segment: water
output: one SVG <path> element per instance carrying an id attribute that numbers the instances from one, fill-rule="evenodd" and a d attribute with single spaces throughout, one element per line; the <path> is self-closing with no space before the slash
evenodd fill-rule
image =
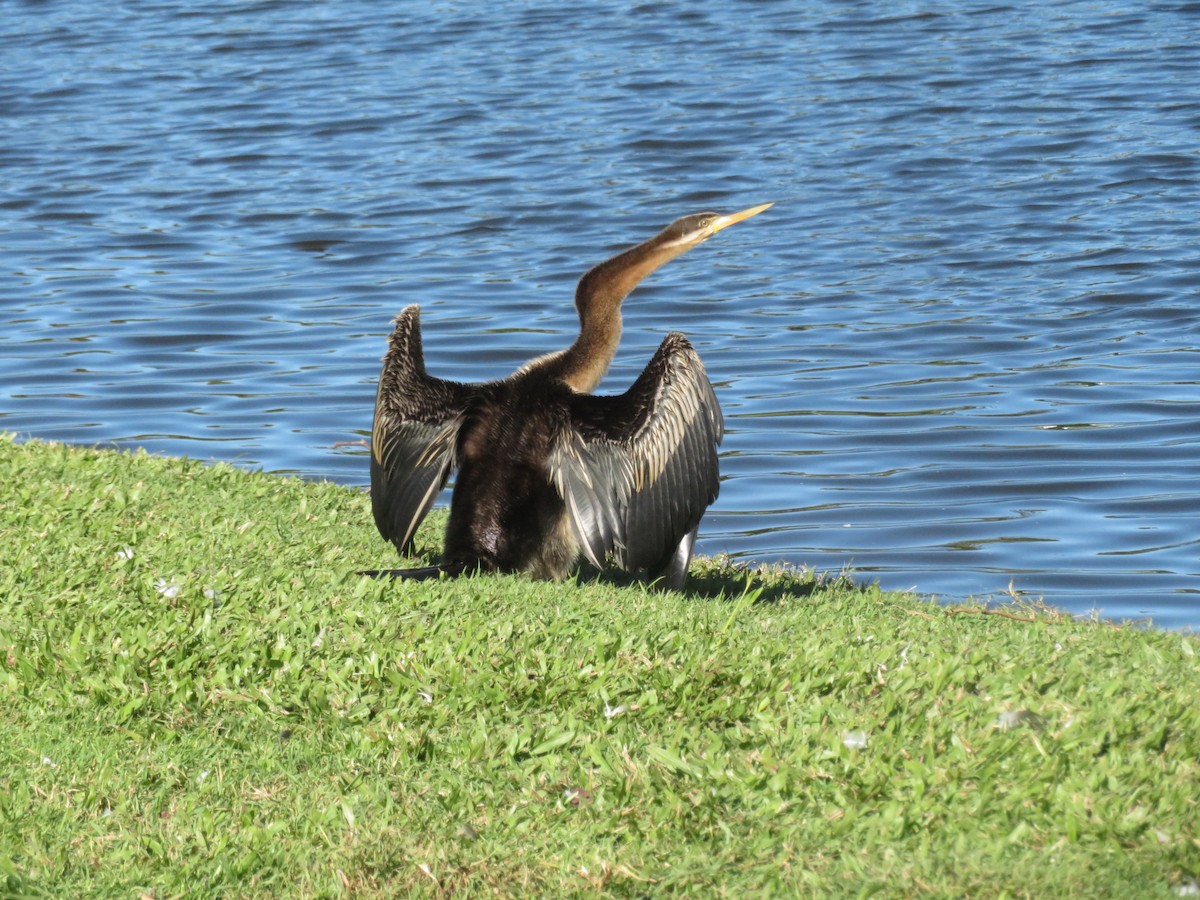
<path id="1" fill-rule="evenodd" d="M 755 560 L 785 560 L 951 598 L 1020 592 L 1077 612 L 1143 618 L 1166 627 L 1200 626 L 1200 350 L 1197 183 L 1200 166 L 1200 4 L 901 2 L 889 4 L 697 0 L 688 4 L 369 3 L 0 2 L 0 429 L 54 440 L 120 444 L 363 485 L 368 475 L 361 439 L 369 428 L 375 376 L 390 316 L 411 301 L 422 303 L 428 362 L 434 374 L 476 381 L 498 376 L 573 337 L 572 284 L 586 267 L 688 212 L 778 203 L 660 271 L 627 304 L 625 344 L 604 389 L 623 390 L 669 329 L 688 331 L 704 356 L 728 417 L 721 498 L 706 519 L 699 550 Z"/>

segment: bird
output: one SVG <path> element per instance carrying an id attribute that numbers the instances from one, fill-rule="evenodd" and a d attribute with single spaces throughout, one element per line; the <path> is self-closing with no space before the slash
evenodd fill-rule
<path id="1" fill-rule="evenodd" d="M 647 576 L 668 589 L 683 590 L 701 517 L 719 494 L 718 449 L 725 431 L 721 409 L 700 357 L 689 340 L 680 332 L 669 332 L 632 386 L 618 395 L 593 394 L 615 356 L 621 337 L 621 303 L 653 271 L 728 227 L 765 211 L 772 202 L 727 214 L 705 212 L 681 216 L 652 237 L 589 269 L 574 291 L 580 333 L 568 348 L 536 357 L 505 378 L 484 383 L 461 383 L 429 375 L 424 364 L 419 305 L 409 305 L 395 317 L 377 386 L 370 450 L 370 493 L 373 518 L 381 536 L 404 556 L 411 554 L 415 532 L 453 472 L 455 476 L 441 562 L 433 566 L 363 571 L 366 576 L 422 579 L 482 572 L 523 573 L 538 579 L 562 580 L 584 558 L 599 569 L 610 559 L 619 569 Z"/>

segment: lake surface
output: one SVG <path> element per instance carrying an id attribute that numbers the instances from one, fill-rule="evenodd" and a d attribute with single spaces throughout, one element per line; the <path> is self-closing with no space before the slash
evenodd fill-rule
<path id="1" fill-rule="evenodd" d="M 1200 626 L 1200 2 L 844 2 L 536 3 L 209 2 L 0 2 L 0 429 L 48 439 L 144 448 L 361 485 L 369 480 L 364 447 L 334 445 L 368 435 L 376 374 L 392 314 L 419 301 L 430 370 L 446 378 L 488 380 L 574 338 L 573 283 L 587 267 L 688 212 L 778 203 L 659 271 L 628 300 L 624 344 L 603 390 L 623 391 L 668 330 L 685 330 L 703 355 L 727 416 L 721 497 L 704 522 L 698 551 L 811 566 L 949 598 L 1020 593 L 1080 613 Z"/>

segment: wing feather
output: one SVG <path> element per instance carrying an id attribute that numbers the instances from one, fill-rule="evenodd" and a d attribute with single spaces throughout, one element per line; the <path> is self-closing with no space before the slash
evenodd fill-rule
<path id="1" fill-rule="evenodd" d="M 409 554 L 415 532 L 455 467 L 455 448 L 472 386 L 430 377 L 424 369 L 418 305 L 410 305 L 396 317 L 377 388 L 371 447 L 371 494 L 373 515 L 380 534 L 403 554 Z"/>
<path id="2" fill-rule="evenodd" d="M 655 575 L 669 570 L 683 540 L 690 540 L 708 506 L 716 499 L 719 489 L 717 448 L 723 438 L 723 421 L 718 402 L 697 352 L 682 334 L 669 334 L 630 390 L 618 396 L 574 395 L 570 401 L 569 421 L 564 424 L 548 460 L 551 476 L 566 504 L 570 525 L 586 557 L 598 566 L 610 555 L 619 567 L 631 571 L 646 569 Z"/>

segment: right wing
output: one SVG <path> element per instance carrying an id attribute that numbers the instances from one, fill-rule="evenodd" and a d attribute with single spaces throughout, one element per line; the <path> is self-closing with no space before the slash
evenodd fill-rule
<path id="1" fill-rule="evenodd" d="M 425 372 L 417 305 L 410 305 L 396 317 L 378 384 L 371 443 L 371 494 L 373 515 L 380 534 L 403 554 L 409 554 L 416 530 L 446 482 L 455 464 L 456 439 L 472 392 L 472 386 L 435 378 Z"/>
<path id="2" fill-rule="evenodd" d="M 647 570 L 652 577 L 665 576 L 669 587 L 682 589 L 697 527 L 706 509 L 717 497 L 719 486 L 717 448 L 723 436 L 723 421 L 718 402 L 696 351 L 681 333 L 669 334 L 631 389 L 617 396 L 576 394 L 570 398 L 570 413 L 547 462 L 551 477 L 566 505 L 569 522 L 585 556 L 599 567 L 611 553 L 617 565 L 626 571 Z"/>

